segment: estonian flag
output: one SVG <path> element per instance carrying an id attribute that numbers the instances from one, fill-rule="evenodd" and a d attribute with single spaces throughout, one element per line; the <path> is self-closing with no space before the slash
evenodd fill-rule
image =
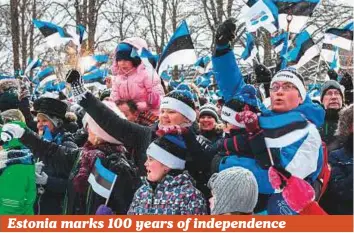
<path id="1" fill-rule="evenodd" d="M 24 74 L 26 74 L 32 70 L 36 68 L 41 66 L 42 65 L 42 61 L 41 60 L 37 58 L 33 59 L 29 58 L 27 62 L 27 66 L 24 72 Z"/>
<path id="2" fill-rule="evenodd" d="M 265 26 L 268 25 L 273 25 L 273 23 L 277 21 L 278 14 L 278 10 L 275 4 L 270 0 L 259 0 L 251 6 L 248 11 L 244 16 L 247 30 L 249 32 L 255 32 L 260 27 L 265 27 L 266 29 L 270 26 Z"/>
<path id="3" fill-rule="evenodd" d="M 194 46 L 191 38 L 187 24 L 184 19 L 173 35 L 170 39 L 167 45 L 164 49 L 162 53 L 158 64 L 157 69 L 159 75 L 165 70 L 166 70 L 170 67 L 177 65 L 186 64 L 193 64 L 196 62 L 197 58 L 196 54 L 194 50 Z"/>
<path id="4" fill-rule="evenodd" d="M 33 82 L 37 84 L 44 80 L 47 76 L 48 77 L 52 75 L 55 75 L 55 71 L 54 68 L 55 67 L 49 66 L 47 67 L 42 70 L 38 71 L 38 72 L 35 77 L 34 76 Z"/>
<path id="5" fill-rule="evenodd" d="M 117 175 L 103 166 L 100 159 L 96 157 L 96 160 L 88 179 L 88 181 L 91 185 L 92 189 L 99 195 L 107 199 L 109 198 L 114 186 L 115 182 L 117 178 Z"/>
<path id="6" fill-rule="evenodd" d="M 327 62 L 330 62 L 334 60 L 332 59 L 334 59 L 337 47 L 331 44 L 324 43 L 322 44 L 321 55 L 321 59 L 322 59 Z"/>
<path id="7" fill-rule="evenodd" d="M 289 32 L 295 33 L 299 33 L 304 27 L 308 20 L 312 15 L 315 8 L 319 4 L 320 0 L 272 0 L 278 8 L 278 16 L 279 28 Z M 289 16 L 291 18 L 290 25 L 289 25 L 287 20 Z M 289 26 L 289 31 L 287 30 Z"/>
<path id="8" fill-rule="evenodd" d="M 272 38 L 271 41 L 271 43 L 274 48 L 274 50 L 282 56 L 286 54 L 288 46 L 288 34 L 289 33 L 285 32 L 277 36 Z"/>
<path id="9" fill-rule="evenodd" d="M 350 24 L 341 29 L 337 28 L 331 28 L 327 30 L 326 30 L 323 43 L 333 45 L 349 51 L 352 49 L 353 39 L 353 27 L 351 22 Z"/>
<path id="10" fill-rule="evenodd" d="M 302 66 L 311 60 L 315 57 L 319 55 L 320 52 L 317 45 L 314 43 L 309 33 L 305 30 L 296 36 L 294 40 L 294 48 L 289 51 L 285 56 L 287 60 L 287 62 L 295 63 L 297 64 L 292 67 L 298 68 Z"/>
<path id="11" fill-rule="evenodd" d="M 246 33 L 246 45 L 245 49 L 242 54 L 241 57 L 243 60 L 247 61 L 251 60 L 257 55 L 258 51 L 255 45 L 255 43 L 253 37 L 250 33 Z"/>
<path id="12" fill-rule="evenodd" d="M 108 70 L 106 69 L 95 69 L 83 75 L 83 77 L 84 83 L 88 83 L 97 82 L 103 83 L 103 79 L 107 76 L 108 72 Z"/>
<path id="13" fill-rule="evenodd" d="M 143 63 L 147 72 L 150 77 L 151 78 L 152 78 L 156 71 L 155 70 L 156 65 L 158 57 L 158 55 L 153 55 L 150 51 L 143 47 L 138 55 Z M 132 54 L 131 55 L 133 58 Z M 133 50 L 132 51 L 133 53 Z"/>
<path id="14" fill-rule="evenodd" d="M 52 23 L 43 21 L 41 21 L 34 19 L 33 22 L 35 27 L 37 27 L 41 32 L 45 38 L 48 45 L 53 47 L 59 44 L 68 42 L 73 39 L 72 36 L 61 27 Z"/>

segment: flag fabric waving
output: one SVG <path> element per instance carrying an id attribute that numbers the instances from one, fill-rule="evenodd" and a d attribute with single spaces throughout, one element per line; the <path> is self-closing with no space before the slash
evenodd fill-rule
<path id="1" fill-rule="evenodd" d="M 252 34 L 248 33 L 246 33 L 246 45 L 245 49 L 242 54 L 241 57 L 243 60 L 248 61 L 252 60 L 257 54 L 258 52 L 257 48 L 256 48 L 254 40 Z"/>
<path id="2" fill-rule="evenodd" d="M 194 50 L 194 46 L 190 34 L 186 21 L 182 21 L 182 22 L 176 30 L 172 37 L 170 39 L 167 45 L 164 49 L 162 53 L 158 64 L 157 69 L 159 75 L 165 70 L 166 70 L 170 67 L 177 65 L 186 64 L 193 64 L 196 62 L 197 58 L 196 54 Z"/>
<path id="3" fill-rule="evenodd" d="M 117 175 L 103 166 L 100 159 L 96 157 L 96 160 L 91 172 L 89 176 L 88 182 L 90 183 L 93 190 L 99 195 L 107 199 L 109 198 L 114 186 L 115 182 L 117 178 Z"/>
<path id="4" fill-rule="evenodd" d="M 248 11 L 245 15 L 245 19 L 246 27 L 248 32 L 255 32 L 260 27 L 266 27 L 264 28 L 270 27 L 265 25 L 272 25 L 273 22 L 277 21 L 278 14 L 278 10 L 275 4 L 270 0 L 259 0 L 251 6 Z"/>

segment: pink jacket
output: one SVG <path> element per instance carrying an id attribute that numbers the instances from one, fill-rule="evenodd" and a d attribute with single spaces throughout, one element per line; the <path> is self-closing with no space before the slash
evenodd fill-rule
<path id="1" fill-rule="evenodd" d="M 112 82 L 112 87 L 111 96 L 110 96 L 113 101 L 122 100 L 132 100 L 137 103 L 138 109 L 141 111 L 151 110 L 155 113 L 158 114 L 160 104 L 160 100 L 164 93 L 163 88 L 161 84 L 160 78 L 155 70 L 152 79 L 142 62 L 136 69 L 131 72 L 126 76 L 118 71 L 118 65 L 115 58 L 114 59 L 112 67 L 112 72 L 114 76 Z M 139 50 L 144 47 L 147 48 L 147 44 L 145 40 L 140 38 L 134 37 L 122 41 L 129 44 Z"/>

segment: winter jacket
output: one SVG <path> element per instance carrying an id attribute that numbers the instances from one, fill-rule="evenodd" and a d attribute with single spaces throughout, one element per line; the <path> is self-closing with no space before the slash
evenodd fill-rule
<path id="1" fill-rule="evenodd" d="M 76 149 L 60 145 L 55 143 L 42 140 L 34 133 L 27 129 L 20 140 L 35 153 L 38 151 L 46 151 L 48 159 L 49 159 L 58 167 L 55 167 L 68 177 L 66 181 L 65 196 L 63 206 L 63 210 L 64 214 L 94 214 L 100 204 L 104 204 L 106 201 L 91 190 L 91 186 L 86 183 L 88 189 L 83 193 L 79 193 L 75 191 L 74 179 L 80 170 L 82 165 L 81 161 L 84 153 L 82 149 Z M 103 154 L 102 163 L 107 169 L 111 170 L 118 175 L 108 206 L 112 208 L 114 212 L 122 214 L 126 212 L 128 209 L 135 191 L 139 186 L 136 182 L 136 176 L 133 168 L 124 165 L 131 163 L 124 162 L 122 166 L 122 158 L 120 157 L 120 153 L 114 153 L 110 155 Z M 102 155 L 103 152 L 90 148 L 95 153 Z M 122 167 L 125 169 L 118 169 Z M 94 162 L 94 160 L 89 161 Z"/>
<path id="2" fill-rule="evenodd" d="M 35 169 L 32 154 L 27 150 L 20 150 L 26 153 L 19 157 L 15 160 L 9 160 L 9 159 L 5 162 L 6 166 L 0 169 L 0 215 L 34 215 L 33 205 L 35 201 L 36 197 L 35 174 Z M 2 150 L 1 153 L 5 153 Z"/>
<path id="3" fill-rule="evenodd" d="M 44 188 L 44 192 L 42 195 L 39 190 L 37 201 L 35 206 L 36 214 L 53 214 L 61 214 L 63 210 L 63 202 L 67 186 L 68 179 L 68 175 L 67 170 L 63 170 L 60 165 L 54 161 L 47 155 L 49 153 L 45 150 L 39 150 L 34 153 L 34 157 L 38 159 L 43 162 L 45 166 L 42 169 L 48 176 L 47 184 L 43 186 L 40 185 L 36 188 L 40 189 Z M 68 148 L 77 149 L 77 145 L 73 142 L 74 140 L 70 133 L 59 130 L 59 132 L 53 134 L 52 139 L 43 139 L 46 137 L 42 137 L 42 140 L 46 140 L 51 141 L 59 145 L 62 145 Z"/>
<path id="4" fill-rule="evenodd" d="M 329 183 L 327 189 L 322 198 L 320 204 L 325 209 L 328 214 L 348 214 L 353 215 L 353 135 L 352 135 L 348 137 L 344 147 L 337 150 L 331 152 L 329 156 L 329 161 L 331 168 L 331 175 Z"/>
<path id="5" fill-rule="evenodd" d="M 114 75 L 112 82 L 112 89 L 110 97 L 115 101 L 120 100 L 133 100 L 137 105 L 140 111 L 152 110 L 157 116 L 160 104 L 160 99 L 164 94 L 163 88 L 159 76 L 155 71 L 150 75 L 142 62 L 136 69 L 132 70 L 129 74 L 125 74 L 119 71 L 118 66 L 116 59 L 114 59 L 112 69 Z M 138 50 L 143 48 L 147 48 L 147 44 L 143 39 L 139 38 L 130 38 L 123 41 L 123 43 L 127 43 L 131 45 Z"/>
<path id="6" fill-rule="evenodd" d="M 202 215 L 207 214 L 206 202 L 201 192 L 194 187 L 192 177 L 187 172 L 174 174 L 170 172 L 164 179 L 156 184 L 151 183 L 145 178 L 143 178 L 143 184 L 136 192 L 128 212 L 128 215 Z"/>
<path id="7" fill-rule="evenodd" d="M 339 148 L 335 148 L 337 144 L 333 142 L 336 141 L 335 131 L 337 128 L 339 117 L 338 112 L 339 114 L 339 110 L 331 109 L 327 109 L 326 111 L 325 120 L 324 124 L 320 127 L 318 129 L 322 139 L 326 144 L 328 148 L 329 154 L 333 149 L 337 149 Z"/>
<path id="8" fill-rule="evenodd" d="M 222 138 L 223 134 L 223 131 L 219 129 L 212 129 L 214 130 L 206 131 L 201 130 L 200 134 L 206 138 L 212 143 L 213 143 Z"/>
<path id="9" fill-rule="evenodd" d="M 131 160 L 135 161 L 135 164 L 138 166 L 140 175 L 145 175 L 146 173 L 144 164 L 146 160 L 146 150 L 152 141 L 157 138 L 156 131 L 158 126 L 156 123 L 150 127 L 142 126 L 119 117 L 111 111 L 90 93 L 86 93 L 84 98 L 80 101 L 80 104 L 85 110 L 98 124 L 98 125 L 110 135 L 123 143 L 132 156 Z M 215 155 L 207 149 L 208 145 L 207 140 L 195 134 L 193 130 L 189 130 L 188 134 L 183 136 L 187 147 L 188 153 L 186 160 L 186 169 L 195 180 L 196 182 L 196 186 L 207 198 L 210 194 L 210 191 L 207 187 L 207 182 L 211 175 L 210 173 L 210 169 L 212 158 Z"/>
<path id="10" fill-rule="evenodd" d="M 316 179 L 321 170 L 323 161 L 321 138 L 316 127 L 320 127 L 323 123 L 325 114 L 323 108 L 316 104 L 312 103 L 311 99 L 307 96 L 304 102 L 296 108 L 286 113 L 276 113 L 269 110 L 263 109 L 262 114 L 259 118 L 260 127 L 265 130 L 274 132 L 278 128 L 289 128 L 293 123 L 298 122 L 306 126 L 300 133 L 296 130 L 289 131 L 285 138 L 279 139 L 277 145 L 267 146 L 271 148 L 272 154 L 277 163 L 286 169 L 294 175 L 312 182 Z M 244 84 L 243 78 L 237 65 L 232 51 L 227 51 L 222 54 L 212 58 L 215 75 L 218 84 L 223 94 L 226 101 L 230 100 Z M 267 178 L 269 165 L 260 164 L 258 160 L 254 158 L 236 154 L 232 162 L 232 166 L 242 166 L 252 171 L 256 178 L 259 186 L 259 193 L 267 195 L 271 194 L 275 191 L 270 184 Z M 252 154 L 265 159 L 268 155 L 267 147 L 264 140 L 259 140 L 251 145 Z M 264 138 L 263 132 L 260 136 Z"/>

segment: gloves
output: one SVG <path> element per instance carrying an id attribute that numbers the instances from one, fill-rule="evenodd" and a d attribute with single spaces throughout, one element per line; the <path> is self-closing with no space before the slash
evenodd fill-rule
<path id="1" fill-rule="evenodd" d="M 157 134 L 160 138 L 161 137 L 167 134 L 181 135 L 187 132 L 189 130 L 186 128 L 182 127 L 178 125 L 174 125 L 176 126 L 170 126 L 160 127 L 156 132 L 156 136 Z"/>
<path id="2" fill-rule="evenodd" d="M 79 71 L 73 69 L 69 71 L 66 76 L 66 82 L 70 84 L 73 90 L 73 95 L 76 101 L 79 102 L 83 97 L 84 99 L 84 95 L 87 91 L 87 90 L 84 86 L 83 80 L 79 72 Z"/>
<path id="3" fill-rule="evenodd" d="M 259 64 L 257 65 L 256 65 L 254 70 L 255 72 L 257 83 L 270 83 L 271 81 L 272 76 L 272 72 L 265 66 L 263 64 Z"/>
<path id="4" fill-rule="evenodd" d="M 245 128 L 248 133 L 253 134 L 259 131 L 260 131 L 259 123 L 258 122 L 258 118 L 257 114 L 251 111 L 247 110 L 247 107 L 246 110 L 242 111 L 240 114 L 236 114 L 235 119 L 236 117 L 236 121 L 240 122 L 245 124 Z"/>
<path id="5" fill-rule="evenodd" d="M 36 162 L 35 165 L 35 172 L 39 174 L 42 172 L 42 168 L 44 167 L 44 164 L 41 160 L 40 162 Z"/>
<path id="6" fill-rule="evenodd" d="M 37 173 L 38 172 L 35 173 L 36 177 L 36 184 L 42 185 L 46 185 L 48 180 L 48 176 L 45 172 Z"/>
<path id="7" fill-rule="evenodd" d="M 5 142 L 9 141 L 13 139 L 18 139 L 22 137 L 25 131 L 25 129 L 19 125 L 15 123 L 8 123 L 3 126 L 1 133 L 1 140 Z"/>
<path id="8" fill-rule="evenodd" d="M 101 204 L 98 208 L 95 214 L 98 215 L 113 215 L 113 212 L 111 208 L 106 206 L 106 205 Z"/>
<path id="9" fill-rule="evenodd" d="M 328 77 L 329 75 L 330 80 L 334 80 L 337 81 L 338 75 L 333 69 L 331 69 L 327 71 Z"/>
<path id="10" fill-rule="evenodd" d="M 236 26 L 234 22 L 236 21 L 235 19 L 231 18 L 223 22 L 218 28 L 216 34 L 215 42 L 217 46 L 223 46 L 227 45 L 232 41 L 235 39 L 235 34 Z"/>
<path id="11" fill-rule="evenodd" d="M 304 180 L 300 178 L 293 176 L 287 171 L 283 168 L 275 167 L 274 166 L 269 168 L 268 174 L 270 183 L 274 189 L 283 189 L 282 195 L 284 199 L 292 210 L 296 211 L 298 213 L 302 211 L 314 201 L 315 197 L 315 192 L 311 185 Z"/>

